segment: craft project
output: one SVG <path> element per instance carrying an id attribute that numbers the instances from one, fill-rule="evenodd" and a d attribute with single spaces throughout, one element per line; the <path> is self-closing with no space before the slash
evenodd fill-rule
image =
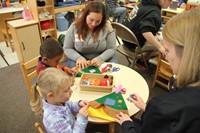
<path id="1" fill-rule="evenodd" d="M 80 70 L 76 76 L 78 77 L 82 77 L 80 76 L 84 73 L 90 73 L 101 74 L 101 70 L 100 72 L 99 68 L 92 66 L 88 66 L 90 67 Z"/>
<path id="2" fill-rule="evenodd" d="M 118 93 L 113 92 L 113 93 L 107 95 L 93 101 L 92 101 L 89 103 L 90 105 L 88 109 L 89 113 L 89 116 L 95 117 L 103 119 L 110 121 L 114 121 L 115 116 L 121 112 L 128 114 L 128 110 L 125 102 L 123 98 L 121 93 L 120 92 Z"/>

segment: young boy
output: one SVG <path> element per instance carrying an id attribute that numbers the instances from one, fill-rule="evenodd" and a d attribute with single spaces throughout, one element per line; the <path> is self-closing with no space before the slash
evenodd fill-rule
<path id="1" fill-rule="evenodd" d="M 40 53 L 41 57 L 39 57 L 37 66 L 36 71 L 39 76 L 39 74 L 40 72 L 45 69 L 49 67 L 57 67 L 57 68 L 62 70 L 66 72 L 68 74 L 72 75 L 78 73 L 74 70 L 67 68 L 69 67 L 64 67 L 59 65 L 58 66 L 59 62 L 63 56 L 64 52 L 63 49 L 59 43 L 55 40 L 51 38 L 47 38 L 49 39 L 44 40 L 43 44 L 40 47 Z"/>

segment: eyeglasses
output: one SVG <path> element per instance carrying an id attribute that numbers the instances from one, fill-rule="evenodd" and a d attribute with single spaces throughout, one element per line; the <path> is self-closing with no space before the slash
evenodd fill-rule
<path id="1" fill-rule="evenodd" d="M 173 75 L 170 79 L 168 83 L 168 88 L 170 92 L 172 92 L 176 90 L 177 90 L 176 83 L 176 75 Z"/>

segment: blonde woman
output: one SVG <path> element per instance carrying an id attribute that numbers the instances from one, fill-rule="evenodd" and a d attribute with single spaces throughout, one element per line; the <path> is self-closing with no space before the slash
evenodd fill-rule
<path id="1" fill-rule="evenodd" d="M 74 81 L 74 79 L 68 76 L 67 75 L 66 73 L 61 70 L 57 69 L 58 68 L 49 67 L 42 71 L 39 76 L 37 84 L 35 86 L 32 91 L 32 98 L 30 104 L 34 112 L 39 115 L 43 115 L 43 123 L 47 132 L 55 133 L 59 133 L 63 132 L 68 133 L 84 133 L 88 122 L 88 102 L 86 101 L 82 101 L 82 100 L 75 102 L 69 101 L 73 91 L 69 88 L 73 85 Z M 77 118 L 75 120 L 74 115 L 77 114 Z"/>
<path id="2" fill-rule="evenodd" d="M 137 94 L 133 94 L 129 99 L 131 103 L 132 101 L 137 107 L 145 112 L 142 117 L 140 122 L 130 119 L 130 117 L 125 114 L 121 113 L 118 115 L 116 121 L 122 125 L 123 133 L 198 133 L 200 130 L 200 99 L 199 101 L 200 93 L 200 36 L 200 8 L 190 10 L 176 16 L 169 20 L 163 30 L 163 43 L 166 53 L 166 58 L 171 66 L 173 72 L 176 76 L 176 90 L 171 93 L 155 97 L 151 99 L 147 105 L 143 101 Z"/>

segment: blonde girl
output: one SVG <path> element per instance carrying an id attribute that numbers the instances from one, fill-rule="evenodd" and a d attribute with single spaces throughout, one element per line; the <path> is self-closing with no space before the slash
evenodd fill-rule
<path id="1" fill-rule="evenodd" d="M 41 72 L 40 76 L 39 74 L 38 80 L 32 91 L 32 96 L 30 104 L 32 109 L 35 113 L 39 115 L 43 115 L 43 123 L 45 127 L 47 132 L 53 132 L 60 133 L 58 132 L 75 133 L 84 133 L 85 131 L 86 126 L 88 122 L 88 103 L 89 102 L 80 100 L 81 101 L 75 102 L 69 101 L 73 91 L 69 88 L 73 85 L 74 81 L 74 79 L 70 77 L 64 72 L 56 68 L 50 67 Z M 74 115 L 77 114 L 77 118 L 75 120 Z"/>

